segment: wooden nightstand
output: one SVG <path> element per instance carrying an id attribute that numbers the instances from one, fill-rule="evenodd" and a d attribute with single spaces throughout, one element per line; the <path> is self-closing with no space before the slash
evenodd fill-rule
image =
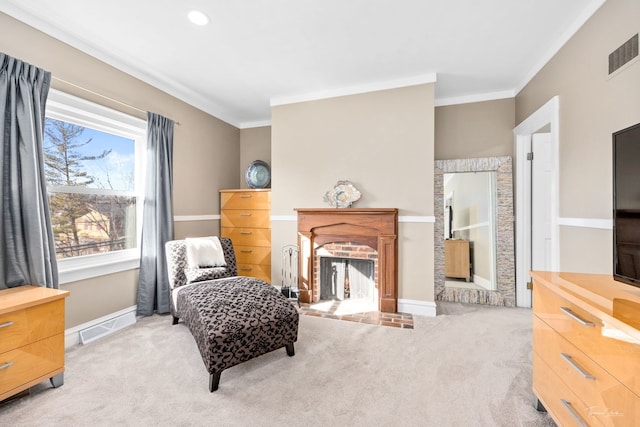
<path id="1" fill-rule="evenodd" d="M 0 291 L 0 400 L 3 400 L 43 381 L 49 379 L 54 387 L 63 385 L 64 360 L 64 327 L 65 299 L 70 292 L 34 286 L 21 286 Z"/>
<path id="2" fill-rule="evenodd" d="M 469 240 L 445 240 L 445 276 L 453 278 L 462 278 L 469 282 L 471 278 L 470 267 L 470 244 Z"/>

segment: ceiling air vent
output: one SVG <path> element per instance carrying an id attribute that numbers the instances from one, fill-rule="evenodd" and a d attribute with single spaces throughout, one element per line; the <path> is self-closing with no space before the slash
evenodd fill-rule
<path id="1" fill-rule="evenodd" d="M 611 74 L 627 63 L 633 59 L 638 56 L 639 52 L 638 46 L 639 36 L 640 35 L 636 34 L 609 55 L 609 74 Z"/>

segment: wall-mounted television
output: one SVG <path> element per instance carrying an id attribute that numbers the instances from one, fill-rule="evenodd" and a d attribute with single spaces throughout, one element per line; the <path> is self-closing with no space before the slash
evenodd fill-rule
<path id="1" fill-rule="evenodd" d="M 628 128 L 613 133 L 613 273 L 614 279 L 640 288 L 640 123 Z"/>

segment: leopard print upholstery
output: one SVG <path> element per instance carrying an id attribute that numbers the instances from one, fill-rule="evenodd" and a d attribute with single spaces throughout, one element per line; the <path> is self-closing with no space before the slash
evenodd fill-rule
<path id="1" fill-rule="evenodd" d="M 210 374 L 219 373 L 230 367 L 272 351 L 294 343 L 297 339 L 299 316 L 295 307 L 276 288 L 258 279 L 249 277 L 235 277 L 196 283 L 181 289 L 177 299 L 182 319 L 188 327 L 195 339 L 206 368 Z"/>
<path id="2" fill-rule="evenodd" d="M 188 283 L 185 271 L 188 267 L 186 252 L 186 242 L 183 240 L 174 240 L 166 242 L 165 247 L 166 258 L 169 280 L 170 294 L 177 288 L 185 285 Z M 219 238 L 225 256 L 226 267 L 216 268 L 215 273 L 207 277 L 210 279 L 216 279 L 237 276 L 237 265 L 235 253 L 232 241 L 228 238 Z M 171 304 L 170 303 L 171 313 L 174 317 L 179 317 L 172 298 L 170 298 Z"/>

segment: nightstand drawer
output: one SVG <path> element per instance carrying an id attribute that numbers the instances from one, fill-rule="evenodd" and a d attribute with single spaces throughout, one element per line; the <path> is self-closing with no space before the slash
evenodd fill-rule
<path id="1" fill-rule="evenodd" d="M 533 332 L 533 344 L 535 353 L 542 358 L 551 369 L 581 400 L 589 409 L 590 417 L 597 419 L 604 425 L 619 426 L 635 426 L 635 420 L 640 420 L 640 398 L 633 393 L 588 357 L 541 320 L 534 315 Z"/>
<path id="2" fill-rule="evenodd" d="M 58 374 L 64 368 L 64 334 L 60 333 L 53 336 L 19 348 L 0 354 L 0 395 L 22 386 L 29 381 L 37 383 Z"/>
<path id="3" fill-rule="evenodd" d="M 606 367 L 607 371 L 635 393 L 640 396 L 640 363 L 629 363 L 630 360 L 640 360 L 640 344 L 633 342 L 626 341 L 624 337 L 617 337 L 610 333 L 610 329 L 599 319 L 592 314 L 552 292 L 544 286 L 534 284 L 534 313 L 553 329 L 582 352 L 589 354 L 589 357 L 599 365 Z"/>
<path id="4" fill-rule="evenodd" d="M 28 308 L 0 315 L 0 353 L 8 351 L 56 334 L 64 332 L 64 300 L 58 300 Z"/>
<path id="5" fill-rule="evenodd" d="M 221 199 L 221 209 L 263 209 L 267 210 L 271 209 L 271 195 L 270 191 L 241 191 L 235 190 L 230 192 L 221 191 L 220 195 Z"/>
<path id="6" fill-rule="evenodd" d="M 261 228 L 270 228 L 270 210 L 251 210 L 247 209 L 243 210 L 228 210 L 221 211 L 221 227 L 238 227 Z"/>
<path id="7" fill-rule="evenodd" d="M 238 264 L 248 264 L 271 265 L 271 249 L 268 247 L 246 246 L 235 246 L 235 252 Z"/>

